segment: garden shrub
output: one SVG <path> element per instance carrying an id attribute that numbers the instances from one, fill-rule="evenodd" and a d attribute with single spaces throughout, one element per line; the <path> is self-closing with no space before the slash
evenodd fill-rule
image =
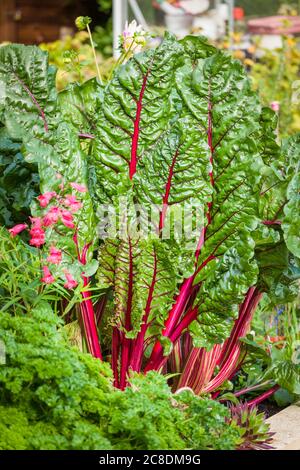
<path id="1" fill-rule="evenodd" d="M 163 376 L 153 372 L 146 377 L 136 375 L 132 380 L 132 386 L 124 392 L 112 388 L 112 374 L 109 366 L 69 346 L 62 330 L 62 321 L 53 313 L 49 304 L 43 302 L 35 308 L 21 315 L 14 316 L 2 311 L 0 318 L 0 339 L 5 343 L 7 363 L 0 366 L 0 449 L 191 449 L 233 449 L 239 443 L 240 433 L 237 426 L 226 424 L 225 419 L 229 414 L 225 407 L 208 399 L 201 399 L 188 392 L 173 396 Z"/>

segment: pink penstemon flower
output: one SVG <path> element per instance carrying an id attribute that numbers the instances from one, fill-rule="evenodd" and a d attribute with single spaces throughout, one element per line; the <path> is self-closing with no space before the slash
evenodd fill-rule
<path id="1" fill-rule="evenodd" d="M 40 217 L 29 217 L 31 222 L 32 226 L 42 228 L 43 222 L 42 218 Z"/>
<path id="2" fill-rule="evenodd" d="M 56 281 L 55 280 L 55 279 L 51 273 L 48 267 L 46 266 L 44 266 L 42 267 L 43 271 L 43 277 L 41 278 L 41 282 L 46 284 L 50 284 Z"/>
<path id="3" fill-rule="evenodd" d="M 64 287 L 68 289 L 72 289 L 76 287 L 78 284 L 78 283 L 68 271 L 64 271 L 66 279 L 66 284 L 65 282 Z"/>
<path id="4" fill-rule="evenodd" d="M 50 249 L 49 255 L 47 258 L 47 262 L 54 264 L 60 264 L 60 263 L 62 259 L 62 251 L 55 247 L 56 246 L 51 246 Z"/>
<path id="5" fill-rule="evenodd" d="M 46 192 L 38 196 L 37 198 L 39 202 L 41 207 L 47 207 L 47 206 L 50 202 L 56 195 L 56 192 L 52 191 L 50 192 Z"/>
<path id="6" fill-rule="evenodd" d="M 44 217 L 43 220 L 43 225 L 46 227 L 54 224 L 57 223 L 59 219 L 61 214 L 61 210 L 59 207 L 55 206 L 53 206 Z"/>
<path id="7" fill-rule="evenodd" d="M 68 207 L 69 207 L 70 211 L 74 213 L 78 211 L 83 206 L 82 203 L 77 200 L 75 196 L 71 195 L 66 195 L 64 199 L 63 200 L 63 204 Z"/>
<path id="8" fill-rule="evenodd" d="M 27 228 L 27 224 L 23 224 L 18 224 L 13 227 L 10 230 L 9 228 L 9 233 L 10 233 L 12 237 L 14 237 L 18 234 L 25 230 Z"/>
<path id="9" fill-rule="evenodd" d="M 38 247 L 44 244 L 45 242 L 45 233 L 43 229 L 39 226 L 37 225 L 33 225 L 30 230 L 29 232 L 31 236 L 30 242 L 29 240 L 30 245 Z"/>
<path id="10" fill-rule="evenodd" d="M 41 236 L 32 237 L 29 242 L 32 246 L 38 247 L 42 246 L 45 242 L 45 235 L 41 235 Z"/>
<path id="11" fill-rule="evenodd" d="M 64 225 L 68 228 L 75 228 L 75 225 L 73 221 L 73 217 L 71 213 L 67 210 L 62 210 L 61 213 L 61 220 Z"/>
<path id="12" fill-rule="evenodd" d="M 71 182 L 70 185 L 71 187 L 79 192 L 83 193 L 87 192 L 87 190 L 86 186 L 83 185 L 75 182 Z"/>

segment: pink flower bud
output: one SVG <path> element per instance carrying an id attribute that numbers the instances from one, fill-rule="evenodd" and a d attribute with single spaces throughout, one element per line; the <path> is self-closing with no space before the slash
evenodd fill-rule
<path id="1" fill-rule="evenodd" d="M 54 264 L 60 264 L 62 257 L 62 251 L 58 249 L 54 246 L 51 246 L 50 249 L 50 253 L 48 257 L 47 258 L 47 262 Z"/>
<path id="2" fill-rule="evenodd" d="M 43 220 L 43 225 L 47 227 L 48 226 L 52 225 L 58 222 L 61 212 L 60 208 L 56 206 L 55 206 L 51 208 L 45 216 Z"/>
<path id="3" fill-rule="evenodd" d="M 12 237 L 14 237 L 18 234 L 23 231 L 27 228 L 27 224 L 18 224 L 8 230 Z"/>
<path id="4" fill-rule="evenodd" d="M 78 284 L 78 283 L 68 271 L 65 271 L 65 276 L 67 281 L 64 285 L 64 287 L 68 289 L 72 289 L 76 287 Z"/>
<path id="5" fill-rule="evenodd" d="M 87 192 L 87 188 L 83 185 L 79 184 L 75 182 L 72 182 L 71 181 L 70 186 L 79 192 L 83 193 Z"/>
<path id="6" fill-rule="evenodd" d="M 38 226 L 33 225 L 29 232 L 32 237 L 43 237 L 45 234 L 42 228 Z"/>
<path id="7" fill-rule="evenodd" d="M 42 267 L 43 271 L 43 277 L 41 278 L 41 282 L 46 284 L 50 284 L 54 282 L 55 280 L 55 279 L 52 275 L 48 267 L 46 266 L 44 266 Z"/>
<path id="8" fill-rule="evenodd" d="M 280 110 L 280 102 L 278 101 L 274 101 L 270 103 L 272 104 L 270 105 L 272 110 L 276 112 L 279 112 Z"/>
<path id="9" fill-rule="evenodd" d="M 39 236 L 34 236 L 30 239 L 29 244 L 33 246 L 39 247 L 45 243 L 45 236 L 44 234 Z"/>
<path id="10" fill-rule="evenodd" d="M 42 194 L 37 198 L 39 201 L 41 207 L 47 207 L 47 206 L 52 199 L 52 198 L 56 196 L 56 193 L 52 191 L 53 192 L 47 192 Z"/>
<path id="11" fill-rule="evenodd" d="M 78 211 L 83 205 L 81 202 L 77 201 L 76 197 L 72 195 L 66 195 L 65 199 L 63 201 L 64 205 L 68 207 L 69 207 L 70 211 L 74 213 Z"/>
<path id="12" fill-rule="evenodd" d="M 42 223 L 43 221 L 41 217 L 29 217 L 32 225 L 35 227 L 39 227 L 40 228 L 42 227 Z"/>
<path id="13" fill-rule="evenodd" d="M 75 224 L 73 222 L 73 218 L 72 214 L 68 211 L 66 210 L 62 210 L 61 213 L 61 220 L 64 225 L 69 228 L 75 228 Z"/>

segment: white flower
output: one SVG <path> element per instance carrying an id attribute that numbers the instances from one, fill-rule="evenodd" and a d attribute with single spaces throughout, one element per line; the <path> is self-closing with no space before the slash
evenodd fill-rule
<path id="1" fill-rule="evenodd" d="M 126 52 L 130 50 L 134 52 L 140 52 L 145 45 L 146 41 L 147 32 L 143 30 L 142 26 L 137 24 L 136 20 L 133 20 L 129 25 L 126 20 L 125 28 L 122 34 L 121 41 L 122 48 Z"/>

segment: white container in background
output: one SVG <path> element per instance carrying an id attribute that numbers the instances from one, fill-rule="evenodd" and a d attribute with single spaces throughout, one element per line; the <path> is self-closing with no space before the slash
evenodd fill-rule
<path id="1" fill-rule="evenodd" d="M 283 36 L 274 34 L 275 35 L 269 35 L 263 34 L 265 35 L 261 35 L 260 38 L 259 47 L 263 49 L 267 49 L 274 50 L 272 49 L 282 48 L 282 37 Z"/>
<path id="2" fill-rule="evenodd" d="M 229 18 L 229 8 L 227 4 L 223 3 L 217 6 L 217 11 L 218 17 L 224 21 L 227 21 Z"/>
<path id="3" fill-rule="evenodd" d="M 193 30 L 196 31 L 200 30 L 200 34 L 205 36 L 209 39 L 214 40 L 218 39 L 219 35 L 218 26 L 218 22 L 216 21 L 216 17 L 212 16 L 213 17 L 207 16 L 200 16 L 195 18 L 194 17 L 193 26 Z"/>
<path id="4" fill-rule="evenodd" d="M 177 36 L 177 37 L 181 38 L 189 34 L 193 26 L 193 17 L 192 15 L 188 15 L 181 10 L 181 15 L 177 14 L 176 15 L 172 14 L 167 14 L 165 15 L 165 19 L 166 29 Z"/>

